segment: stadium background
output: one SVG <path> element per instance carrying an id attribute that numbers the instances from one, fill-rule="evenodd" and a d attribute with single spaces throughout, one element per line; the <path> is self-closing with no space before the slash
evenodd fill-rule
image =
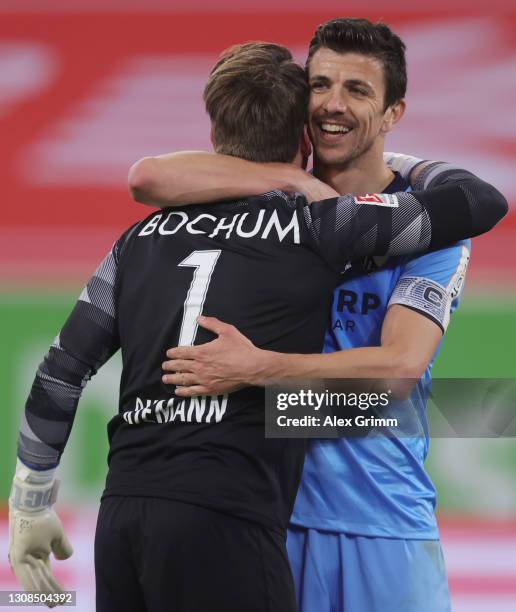
<path id="1" fill-rule="evenodd" d="M 138 157 L 181 149 L 209 149 L 208 124 L 201 102 L 202 87 L 210 67 L 219 52 L 228 45 L 252 39 L 273 40 L 290 46 L 301 61 L 316 24 L 338 15 L 360 16 L 388 21 L 407 43 L 409 70 L 408 112 L 388 141 L 387 149 L 457 162 L 497 185 L 511 201 L 511 214 L 495 232 L 475 241 L 463 305 L 453 319 L 434 375 L 450 377 L 516 377 L 516 261 L 512 250 L 516 236 L 516 188 L 513 181 L 516 156 L 516 6 L 511 0 L 436 0 L 430 5 L 408 7 L 403 0 L 342 3 L 330 0 L 292 2 L 219 0 L 215 5 L 203 0 L 121 0 L 0 0 L 0 180 L 2 188 L 2 212 L 0 224 L 0 407 L 0 589 L 15 588 L 6 560 L 7 540 L 6 503 L 14 463 L 17 423 L 37 365 L 70 309 L 83 284 L 122 229 L 148 211 L 130 201 L 126 189 L 127 169 Z M 429 467 L 438 487 L 442 532 L 456 611 L 516 610 L 516 442 L 512 440 L 447 440 L 433 440 Z M 76 553 L 69 562 L 59 563 L 57 572 L 64 584 L 79 591 L 79 610 L 92 610 L 92 571 L 91 550 L 96 506 L 105 471 L 106 442 L 105 425 L 116 408 L 118 362 L 114 360 L 95 378 L 84 395 L 61 470 L 63 484 L 60 504 Z"/>

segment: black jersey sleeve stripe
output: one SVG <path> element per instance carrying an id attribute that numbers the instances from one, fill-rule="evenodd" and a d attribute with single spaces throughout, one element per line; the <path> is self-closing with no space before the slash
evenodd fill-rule
<path id="1" fill-rule="evenodd" d="M 22 416 L 18 441 L 18 456 L 27 465 L 40 469 L 49 469 L 57 465 L 69 436 L 82 390 L 86 383 L 96 372 L 98 368 L 110 358 L 119 347 L 119 342 L 116 324 L 116 312 L 114 294 L 118 258 L 122 243 L 118 240 L 114 247 L 101 263 L 83 290 L 73 310 L 38 369 Z"/>
<path id="2" fill-rule="evenodd" d="M 405 255 L 446 246 L 463 239 L 474 237 L 490 230 L 507 212 L 508 206 L 504 196 L 493 187 L 468 172 L 441 162 L 437 162 L 426 167 L 419 176 L 417 186 L 425 190 L 412 192 L 399 192 L 390 196 L 388 201 L 379 197 L 376 203 L 373 196 L 368 201 L 348 195 L 339 198 L 313 203 L 303 214 L 320 252 L 330 264 L 339 269 L 343 269 L 348 261 L 367 255 Z"/>

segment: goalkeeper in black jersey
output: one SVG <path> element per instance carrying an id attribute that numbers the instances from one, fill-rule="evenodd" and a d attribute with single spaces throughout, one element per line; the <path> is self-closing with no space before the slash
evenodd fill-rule
<path id="1" fill-rule="evenodd" d="M 119 411 L 109 423 L 109 470 L 98 520 L 95 549 L 98 612 L 166 611 L 294 612 L 296 604 L 285 548 L 285 532 L 301 473 L 304 451 L 303 440 L 264 439 L 264 395 L 259 388 L 245 388 L 230 395 L 180 399 L 161 380 L 161 365 L 166 347 L 205 343 L 213 337 L 196 323 L 202 313 L 233 323 L 258 346 L 282 352 L 315 353 L 321 349 L 333 290 L 349 260 L 366 255 L 397 255 L 434 248 L 487 231 L 506 213 L 506 201 L 495 189 L 466 172 L 456 173 L 452 183 L 432 165 L 422 168 L 418 180 L 423 184 L 432 172 L 429 190 L 367 198 L 337 197 L 308 206 L 305 198 L 275 191 L 250 199 L 158 211 L 125 232 L 98 268 L 38 370 L 21 422 L 17 468 L 10 499 L 10 562 L 23 588 L 37 592 L 60 592 L 49 567 L 49 552 L 64 559 L 72 552 L 53 507 L 57 491 L 55 472 L 68 437 L 83 385 L 119 348 L 123 359 Z M 212 124 L 215 150 L 257 161 L 305 163 L 310 149 L 303 131 L 308 89 L 303 69 L 293 62 L 288 50 L 273 44 L 253 43 L 230 50 L 213 69 L 204 93 Z"/>

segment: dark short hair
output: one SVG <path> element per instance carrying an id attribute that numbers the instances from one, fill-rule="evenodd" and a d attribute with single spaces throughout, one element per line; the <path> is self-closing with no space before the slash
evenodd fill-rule
<path id="1" fill-rule="evenodd" d="M 212 125 L 214 145 L 217 152 L 240 157 L 251 161 L 272 162 L 291 162 L 296 155 L 306 119 L 309 90 L 304 69 L 294 61 L 288 49 L 276 44 L 261 42 L 251 42 L 232 47 L 225 51 L 211 72 L 203 96 Z"/>
<path id="2" fill-rule="evenodd" d="M 307 70 L 314 54 L 321 48 L 328 48 L 338 53 L 353 52 L 377 58 L 383 65 L 385 85 L 385 108 L 402 99 L 406 95 L 407 79 L 405 52 L 405 44 L 385 23 L 373 23 L 366 19 L 344 18 L 338 18 L 319 25 L 310 43 L 308 56 L 306 64 Z"/>

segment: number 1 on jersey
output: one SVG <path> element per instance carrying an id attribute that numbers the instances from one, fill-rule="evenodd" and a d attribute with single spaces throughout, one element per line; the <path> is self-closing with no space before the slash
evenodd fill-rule
<path id="1" fill-rule="evenodd" d="M 179 339 L 178 346 L 188 346 L 193 345 L 198 328 L 197 317 L 201 315 L 212 274 L 221 252 L 221 250 L 209 250 L 201 251 L 192 251 L 192 253 L 177 265 L 181 267 L 191 267 L 195 268 L 192 281 L 189 288 L 184 304 L 183 316 Z"/>

